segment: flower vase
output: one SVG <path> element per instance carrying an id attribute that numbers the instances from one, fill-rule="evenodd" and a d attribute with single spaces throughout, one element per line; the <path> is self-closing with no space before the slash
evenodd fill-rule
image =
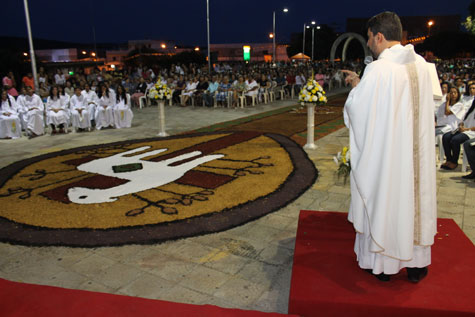
<path id="1" fill-rule="evenodd" d="M 304 145 L 304 149 L 315 150 L 317 147 L 314 141 L 314 130 L 315 122 L 314 124 L 315 108 L 315 104 L 313 103 L 305 103 L 305 104 L 307 108 L 307 143 Z"/>
<path id="2" fill-rule="evenodd" d="M 165 101 L 160 99 L 156 101 L 158 101 L 158 105 L 159 123 L 159 127 L 160 131 L 158 134 L 159 137 L 166 137 L 170 135 L 166 133 L 165 128 L 165 112 L 164 107 Z"/>

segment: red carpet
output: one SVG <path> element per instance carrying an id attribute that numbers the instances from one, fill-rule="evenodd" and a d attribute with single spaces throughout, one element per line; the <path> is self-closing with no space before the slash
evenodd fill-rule
<path id="1" fill-rule="evenodd" d="M 0 316 L 4 317 L 9 316 L 46 316 L 50 317 L 55 316 L 89 316 L 174 316 L 183 316 L 188 317 L 201 316 L 205 317 L 214 316 L 244 317 L 257 316 L 269 317 L 276 316 L 286 316 L 275 313 L 267 313 L 234 309 L 226 309 L 215 306 L 207 305 L 203 306 L 177 303 L 133 297 L 77 290 L 65 289 L 56 287 L 19 283 L 0 279 Z"/>
<path id="2" fill-rule="evenodd" d="M 452 219 L 439 219 L 436 242 L 432 249 L 432 263 L 427 277 L 417 285 L 408 282 L 405 270 L 392 277 L 390 282 L 380 282 L 374 277 L 358 268 L 353 250 L 354 234 L 352 225 L 346 219 L 347 213 L 301 211 L 299 220 L 294 257 L 289 306 L 289 313 L 305 316 L 419 316 L 475 316 L 475 247 Z"/>

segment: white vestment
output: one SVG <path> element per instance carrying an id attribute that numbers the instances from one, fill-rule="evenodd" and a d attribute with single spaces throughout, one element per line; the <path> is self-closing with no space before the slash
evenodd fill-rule
<path id="1" fill-rule="evenodd" d="M 62 124 L 68 127 L 69 123 L 69 118 L 70 116 L 68 106 L 68 102 L 69 98 L 65 96 L 61 96 L 58 98 L 54 98 L 51 96 L 48 97 L 46 103 L 47 125 L 51 125 L 58 126 Z M 58 110 L 56 111 L 53 110 Z"/>
<path id="2" fill-rule="evenodd" d="M 412 45 L 403 46 L 396 45 L 381 52 L 378 60 L 368 65 L 360 82 L 349 94 L 344 110 L 345 123 L 350 133 L 351 163 L 351 202 L 348 219 L 352 222 L 357 233 L 355 249 L 360 267 L 373 270 L 374 274 L 395 274 L 403 267 L 423 267 L 430 264 L 430 247 L 434 242 L 436 231 L 436 196 L 434 118 L 434 105 L 431 80 L 427 64 L 424 59 L 415 53 Z"/>
<path id="3" fill-rule="evenodd" d="M 96 108 L 98 104 L 98 97 L 94 90 L 90 90 L 88 91 L 84 90 L 83 89 L 82 94 L 85 95 L 87 99 L 88 111 L 90 115 L 90 119 L 91 121 L 94 120 L 94 116 L 96 111 Z"/>
<path id="4" fill-rule="evenodd" d="M 11 96 L 7 95 L 8 100 L 1 100 L 0 114 L 0 138 L 21 138 L 21 125 L 19 117 L 17 111 L 17 107 L 15 99 Z"/>
<path id="5" fill-rule="evenodd" d="M 75 128 L 79 128 L 83 129 L 92 127 L 91 126 L 90 114 L 89 109 L 87 102 L 87 98 L 83 93 L 78 97 L 77 95 L 73 95 L 70 100 L 71 120 L 72 126 Z"/>
<path id="6" fill-rule="evenodd" d="M 113 110 L 114 108 L 114 99 L 112 99 L 112 96 L 106 97 L 108 96 L 104 95 L 98 100 L 99 104 L 96 108 L 95 119 L 96 125 L 96 129 L 101 130 L 99 129 L 103 128 L 115 125 L 114 124 Z"/>
<path id="7" fill-rule="evenodd" d="M 32 96 L 26 95 L 23 100 L 24 117 L 26 124 L 27 130 L 37 135 L 41 135 L 44 134 L 44 105 L 41 99 L 38 95 L 34 94 Z"/>
<path id="8" fill-rule="evenodd" d="M 118 128 L 130 128 L 132 123 L 133 116 L 133 112 L 130 108 L 130 97 L 128 93 L 126 96 L 126 101 L 122 98 L 115 104 L 114 109 L 114 119 L 115 127 Z"/>

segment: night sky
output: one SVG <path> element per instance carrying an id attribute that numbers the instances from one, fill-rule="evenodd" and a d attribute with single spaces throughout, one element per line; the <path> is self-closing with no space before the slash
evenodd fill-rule
<path id="1" fill-rule="evenodd" d="M 156 1 L 134 0 L 85 0 L 81 1 L 59 0 L 30 0 L 29 5 L 33 36 L 37 38 L 74 42 L 93 43 L 92 23 L 95 27 L 97 42 L 124 42 L 135 39 L 153 39 L 174 41 L 179 45 L 206 45 L 206 0 Z M 320 24 L 327 24 L 341 32 L 345 30 L 346 17 L 369 17 L 386 10 L 394 11 L 401 16 L 432 15 L 445 15 L 458 14 L 465 18 L 468 14 L 468 7 L 471 0 L 438 1 L 430 0 L 332 0 L 328 1 L 294 0 L 209 0 L 210 10 L 211 43 L 225 43 L 262 42 L 269 41 L 268 35 L 272 30 L 272 11 L 276 9 L 277 41 L 289 41 L 291 33 L 301 32 L 304 23 L 315 19 Z M 23 1 L 19 0 L 2 0 L 2 27 L 0 35 L 26 37 L 27 35 Z M 280 11 L 285 7 L 289 9 L 288 14 Z"/>

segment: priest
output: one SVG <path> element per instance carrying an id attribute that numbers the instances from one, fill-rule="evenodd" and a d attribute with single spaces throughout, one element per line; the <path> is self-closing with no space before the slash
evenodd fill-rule
<path id="1" fill-rule="evenodd" d="M 359 266 L 382 281 L 390 281 L 390 276 L 406 268 L 409 281 L 416 283 L 426 276 L 431 262 L 431 250 L 436 232 L 436 194 L 434 122 L 434 106 L 430 67 L 421 56 L 416 54 L 412 45 L 401 46 L 402 26 L 398 16 L 391 12 L 383 12 L 371 18 L 367 23 L 368 45 L 376 60 L 367 66 L 361 80 L 355 72 L 344 70 L 345 81 L 353 86 L 344 107 L 344 118 L 350 134 L 351 166 L 350 184 L 351 188 L 351 201 L 348 219 L 355 227 L 356 235 L 354 248 Z"/>

